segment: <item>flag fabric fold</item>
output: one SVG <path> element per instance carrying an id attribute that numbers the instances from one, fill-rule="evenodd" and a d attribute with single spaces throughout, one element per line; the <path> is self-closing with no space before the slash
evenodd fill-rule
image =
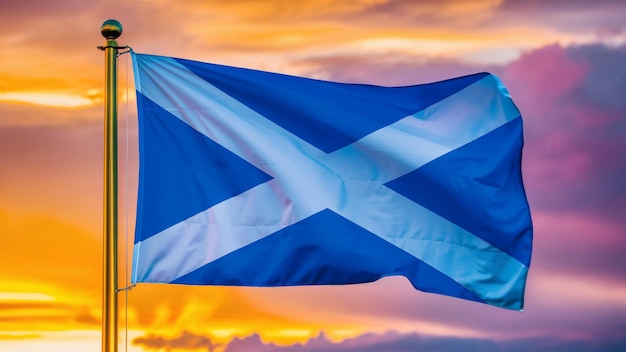
<path id="1" fill-rule="evenodd" d="M 532 244 L 532 224 L 521 176 L 521 157 L 523 140 L 521 115 L 503 84 L 495 75 L 481 73 L 434 83 L 400 87 L 338 83 L 166 57 L 133 53 L 139 124 L 139 185 L 132 281 L 202 285 L 280 286 L 291 285 L 329 285 L 371 282 L 390 275 L 404 275 L 416 289 L 471 300 L 509 309 L 522 309 Z"/>

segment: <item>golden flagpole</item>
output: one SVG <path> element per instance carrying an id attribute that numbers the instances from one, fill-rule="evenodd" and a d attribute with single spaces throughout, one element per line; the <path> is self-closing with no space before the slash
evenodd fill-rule
<path id="1" fill-rule="evenodd" d="M 102 352 L 118 352 L 118 331 L 117 260 L 118 214 L 117 149 L 117 57 L 119 48 L 116 39 L 122 34 L 122 26 L 118 21 L 110 19 L 102 23 L 101 32 L 106 41 L 106 45 L 97 48 L 105 52 L 105 94 L 104 113 L 105 117 L 104 128 L 104 167 L 103 252 L 102 329 Z"/>

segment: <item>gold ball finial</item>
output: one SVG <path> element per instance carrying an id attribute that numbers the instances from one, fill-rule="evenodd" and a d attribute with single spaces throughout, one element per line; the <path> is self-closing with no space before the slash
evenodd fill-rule
<path id="1" fill-rule="evenodd" d="M 120 22 L 114 19 L 109 19 L 105 21 L 104 22 L 101 27 L 101 32 L 103 36 L 104 37 L 108 40 L 114 40 L 118 38 L 122 33 L 122 26 Z"/>

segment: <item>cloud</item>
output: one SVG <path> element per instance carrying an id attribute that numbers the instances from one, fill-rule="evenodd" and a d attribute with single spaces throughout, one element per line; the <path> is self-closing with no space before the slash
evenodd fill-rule
<path id="1" fill-rule="evenodd" d="M 22 331 L 27 330 L 37 330 L 54 329 L 54 326 L 61 325 L 71 326 L 75 328 L 94 328 L 100 326 L 100 319 L 95 317 L 89 312 L 87 307 L 77 304 L 48 302 L 42 303 L 16 302 L 4 303 L 0 301 L 0 307 L 3 311 L 0 315 L 0 328 L 4 330 Z"/>
<path id="2" fill-rule="evenodd" d="M 584 211 L 614 214 L 616 209 L 626 207 L 626 185 L 622 180 L 626 178 L 626 140 L 622 137 L 626 132 L 626 110 L 619 92 L 626 90 L 625 70 L 617 62 L 626 59 L 626 47 L 614 48 L 598 45 L 587 45 L 565 48 L 555 44 L 526 54 L 505 69 L 503 76 L 525 119 L 525 178 L 531 205 L 536 209 L 558 209 L 562 211 Z"/>
<path id="3" fill-rule="evenodd" d="M 84 292 L 78 293 L 62 288 L 62 284 L 53 285 L 43 284 L 44 280 L 38 280 L 31 277 L 15 277 L 15 275 L 7 274 L 5 270 L 1 268 L 2 274 L 5 279 L 0 286 L 3 292 L 0 296 L 0 331 L 11 332 L 18 334 L 28 331 L 35 331 L 56 330 L 59 325 L 74 329 L 97 328 L 101 324 L 98 316 L 99 305 Z M 37 294 L 32 290 L 40 290 Z"/>
<path id="4" fill-rule="evenodd" d="M 0 191 L 3 196 L 0 200 L 0 206 L 20 214 L 47 214 L 49 217 L 85 228 L 88 231 L 100 231 L 100 203 L 93 200 L 102 198 L 102 122 L 97 120 L 83 121 L 79 117 L 74 123 L 43 125 L 17 125 L 0 127 L 0 157 L 4 165 L 10 166 L 3 170 L 3 175 L 0 179 Z M 47 116 L 45 109 L 36 108 L 29 111 L 40 112 L 50 118 L 55 111 L 48 108 Z"/>
<path id="5" fill-rule="evenodd" d="M 521 50 L 537 45 L 538 40 L 555 41 L 560 38 L 559 25 L 569 28 L 571 22 L 592 21 L 592 30 L 614 40 L 626 32 L 621 19 L 626 7 L 607 0 L 596 6 L 554 6 L 549 2 L 538 2 L 529 7 L 523 2 L 503 2 L 496 0 L 471 1 L 445 0 L 432 7 L 432 1 L 406 1 L 370 0 L 351 1 L 323 0 L 296 2 L 277 0 L 262 2 L 248 0 L 228 1 L 192 1 L 176 4 L 169 1 L 131 2 L 117 0 L 101 1 L 81 1 L 73 0 L 54 2 L 36 0 L 26 3 L 12 2 L 3 5 L 4 19 L 0 27 L 4 34 L 0 40 L 0 45 L 13 49 L 0 53 L 0 93 L 33 94 L 30 90 L 36 89 L 38 94 L 61 94 L 82 100 L 91 98 L 87 92 L 100 88 L 103 68 L 102 53 L 94 48 L 105 40 L 99 34 L 100 25 L 106 18 L 115 18 L 123 22 L 124 34 L 118 39 L 121 45 L 129 44 L 138 51 L 255 67 L 282 65 L 296 57 L 312 58 L 321 53 L 376 53 L 397 56 L 399 51 L 451 57 L 471 57 L 475 60 L 510 60 Z M 538 30 L 540 23 L 530 28 L 511 24 L 546 17 L 560 19 L 548 30 Z M 606 22 L 606 18 L 619 20 Z"/>
<path id="6" fill-rule="evenodd" d="M 533 23 L 539 26 L 557 28 L 571 32 L 592 32 L 598 28 L 609 25 L 623 27 L 624 25 L 623 19 L 626 14 L 626 3 L 616 0 L 604 0 L 594 1 L 593 6 L 589 6 L 590 2 L 583 0 L 578 0 L 562 2 L 557 1 L 525 0 L 504 0 L 498 10 L 498 14 L 503 19 L 511 20 L 516 22 Z"/>
<path id="7" fill-rule="evenodd" d="M 258 334 L 253 334 L 244 338 L 235 338 L 225 345 L 224 352 L 242 352 L 246 351 L 265 352 L 330 352 L 374 352 L 385 351 L 404 352 L 427 351 L 447 351 L 518 352 L 526 351 L 549 352 L 567 351 L 572 352 L 591 352 L 600 351 L 613 352 L 622 351 L 626 344 L 626 335 L 622 334 L 599 340 L 590 340 L 580 339 L 562 340 L 544 337 L 538 338 L 528 338 L 500 341 L 489 339 L 442 337 L 429 337 L 414 333 L 400 333 L 391 331 L 383 334 L 365 334 L 338 342 L 332 342 L 323 333 L 303 343 L 287 345 L 279 345 L 269 342 L 264 342 Z M 205 348 L 209 351 L 221 346 L 213 343 L 210 337 L 184 332 L 179 336 L 171 338 L 155 335 L 150 335 L 134 338 L 133 344 L 141 346 L 149 350 L 163 350 L 168 351 Z"/>
<path id="8" fill-rule="evenodd" d="M 11 306 L 2 310 L 6 319 L 12 319 L 13 323 L 3 325 L 7 330 L 52 329 L 61 325 L 70 328 L 93 328 L 99 326 L 101 255 L 101 203 L 96 201 L 102 197 L 101 165 L 102 151 L 102 125 L 100 121 L 80 118 L 54 121 L 55 114 L 64 115 L 58 110 L 33 107 L 0 105 L 6 119 L 0 127 L 0 156 L 3 166 L 0 182 L 0 233 L 2 237 L 0 269 L 0 291 L 13 294 L 0 296 L 0 300 Z M 72 111 L 68 114 L 88 114 L 90 110 Z M 36 120 L 53 119 L 43 124 L 36 124 Z M 29 116 L 28 111 L 41 114 L 41 116 Z"/>
<path id="9" fill-rule="evenodd" d="M 132 340 L 132 344 L 141 346 L 148 350 L 160 350 L 171 351 L 177 349 L 204 349 L 209 352 L 214 351 L 216 347 L 222 346 L 213 342 L 210 337 L 198 335 L 185 331 L 178 336 L 171 338 L 167 338 L 162 336 L 150 335 L 138 337 Z"/>
<path id="10" fill-rule="evenodd" d="M 91 273 L 98 270 L 99 265 L 98 258 L 100 253 L 98 241 L 94 236 L 81 229 L 53 218 L 42 216 L 19 216 L 0 207 L 0 231 L 3 235 L 3 244 L 0 251 L 3 260 L 0 266 L 0 272 L 5 279 L 43 281 L 54 278 L 56 282 L 76 285 L 77 281 L 87 289 L 97 290 L 98 279 L 92 277 Z M 76 263 L 82 263 L 77 268 Z M 27 247 L 28 251 L 22 252 Z"/>
<path id="11" fill-rule="evenodd" d="M 383 23 L 390 27 L 399 23 L 411 27 L 436 27 L 443 26 L 453 30 L 466 29 L 492 18 L 500 2 L 499 0 L 480 0 L 469 2 L 454 0 L 438 1 L 437 6 L 433 6 L 432 1 L 426 0 L 402 0 L 398 1 L 381 1 L 374 5 L 363 9 L 356 14 L 364 23 Z"/>
<path id="12" fill-rule="evenodd" d="M 432 57 L 411 54 L 400 56 L 391 56 L 384 54 L 377 55 L 330 55 L 307 58 L 293 61 L 290 65 L 302 75 L 320 79 L 351 83 L 357 83 L 374 84 L 387 86 L 410 85 L 433 82 L 447 79 L 451 77 L 467 75 L 483 71 L 497 72 L 500 68 L 495 65 L 475 65 L 456 60 L 443 57 Z"/>
<path id="13" fill-rule="evenodd" d="M 621 93 L 623 89 L 626 89 L 626 69 L 623 68 L 623 61 L 626 57 L 626 45 L 615 47 L 610 47 L 600 44 L 591 44 L 589 45 L 583 45 L 571 46 L 566 49 L 567 55 L 574 60 L 578 60 L 590 63 L 588 70 L 588 74 L 584 83 L 579 89 L 581 94 L 588 103 L 600 108 L 623 113 L 626 111 L 626 101 Z"/>
<path id="14" fill-rule="evenodd" d="M 456 338 L 424 338 L 415 333 L 407 334 L 402 334 L 394 332 L 389 332 L 380 335 L 372 334 L 366 334 L 339 342 L 334 343 L 327 339 L 323 333 L 317 337 L 310 339 L 306 343 L 287 346 L 281 346 L 270 343 L 263 343 L 258 335 L 252 335 L 242 339 L 236 338 L 229 343 L 224 352 L 254 351 L 261 352 L 278 352 L 282 351 L 299 352 L 319 352 L 326 351 L 349 352 L 374 352 L 383 351 L 406 352 L 430 350 L 455 351 L 459 350 L 472 351 L 485 351 L 494 350 L 494 342 L 487 340 L 480 340 Z"/>
<path id="15" fill-rule="evenodd" d="M 558 31 L 538 31 L 532 28 L 510 25 L 509 17 L 518 16 L 516 11 L 506 11 L 508 4 L 501 6 L 498 0 L 487 0 L 467 2 L 452 0 L 440 1 L 436 7 L 429 1 L 402 1 L 368 0 L 353 1 L 321 0 L 298 2 L 277 0 L 262 2 L 246 0 L 230 1 L 191 1 L 179 4 L 168 1 L 130 2 L 117 0 L 101 1 L 81 1 L 73 0 L 54 2 L 36 0 L 23 4 L 15 2 L 3 6 L 4 20 L 0 27 L 4 34 L 0 40 L 0 44 L 13 49 L 0 53 L 0 93 L 15 95 L 58 95 L 71 96 L 73 101 L 88 102 L 92 97 L 87 93 L 101 88 L 103 54 L 94 47 L 104 42 L 98 30 L 105 19 L 116 18 L 122 22 L 125 31 L 118 41 L 122 45 L 131 45 L 136 51 L 254 67 L 284 68 L 294 58 L 313 58 L 322 53 L 334 52 L 348 55 L 355 52 L 393 56 L 406 52 L 449 57 L 471 57 L 474 61 L 488 60 L 501 62 L 515 57 L 520 50 L 536 45 L 538 40 L 555 41 L 560 37 Z M 608 24 L 600 29 L 614 38 L 624 32 L 618 24 Z M 534 8 L 523 8 L 527 12 Z"/>
<path id="16" fill-rule="evenodd" d="M 533 218 L 535 227 L 535 238 L 533 266 L 542 271 L 551 275 L 565 275 L 581 281 L 587 280 L 592 282 L 597 280 L 601 282 L 612 281 L 624 283 L 621 279 L 626 265 L 626 245 L 625 226 L 622 219 L 609 219 L 605 216 L 588 214 L 572 213 L 545 212 L 537 211 Z M 577 295 L 574 291 L 569 295 Z"/>
<path id="17" fill-rule="evenodd" d="M 88 106 L 93 104 L 91 99 L 81 96 L 63 94 L 53 93 L 45 93 L 29 92 L 27 93 L 11 92 L 0 93 L 0 102 L 30 103 L 36 105 L 53 107 L 74 108 Z"/>

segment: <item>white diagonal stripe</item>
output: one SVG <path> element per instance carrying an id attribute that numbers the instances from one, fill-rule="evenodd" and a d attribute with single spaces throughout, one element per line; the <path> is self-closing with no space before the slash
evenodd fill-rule
<path id="1" fill-rule="evenodd" d="M 509 98 L 502 98 L 493 88 L 499 81 L 490 75 L 458 93 L 415 114 L 374 132 L 337 151 L 327 154 L 222 92 L 171 59 L 147 57 L 140 60 L 154 60 L 149 66 L 141 64 L 141 92 L 190 126 L 270 175 L 273 179 L 226 200 L 141 242 L 137 276 L 143 281 L 170 282 L 212 261 L 326 209 L 333 211 L 413 255 L 464 285 L 473 292 L 494 291 L 510 275 L 526 270 L 525 266 L 481 239 L 383 185 L 497 128 L 520 115 Z M 452 267 L 444 255 L 451 248 L 460 255 L 476 259 L 476 250 L 488 254 L 505 268 L 502 280 L 481 280 L 484 271 L 479 261 L 475 266 Z"/>

